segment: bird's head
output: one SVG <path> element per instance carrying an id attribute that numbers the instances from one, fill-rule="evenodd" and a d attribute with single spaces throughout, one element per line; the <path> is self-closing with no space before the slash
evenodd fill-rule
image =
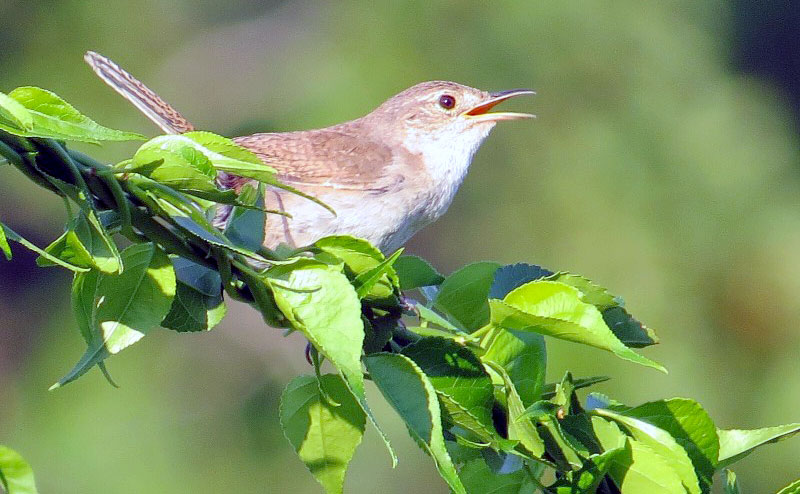
<path id="1" fill-rule="evenodd" d="M 392 97 L 379 107 L 373 114 L 385 120 L 385 123 L 398 129 L 405 140 L 414 139 L 438 141 L 441 145 L 443 140 L 462 145 L 479 144 L 498 121 L 532 118 L 531 114 L 511 112 L 492 112 L 491 110 L 499 103 L 515 96 L 535 93 L 528 89 L 517 89 L 495 92 L 488 92 L 449 81 L 432 81 L 418 84 Z"/>

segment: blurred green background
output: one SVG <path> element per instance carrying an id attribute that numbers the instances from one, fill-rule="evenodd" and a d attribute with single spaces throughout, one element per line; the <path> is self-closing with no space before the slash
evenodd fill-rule
<path id="1" fill-rule="evenodd" d="M 568 367 L 578 375 L 606 374 L 614 378 L 597 389 L 630 404 L 679 395 L 700 400 L 720 427 L 750 428 L 800 421 L 800 71 L 800 13 L 797 2 L 725 2 L 716 0 L 539 2 L 521 1 L 318 2 L 198 1 L 0 0 L 0 91 L 33 84 L 53 90 L 104 125 L 156 135 L 156 129 L 91 73 L 80 57 L 89 48 L 109 56 L 147 83 L 200 127 L 228 135 L 325 126 L 362 115 L 396 92 L 425 79 L 448 79 L 490 90 L 532 86 L 539 95 L 508 105 L 538 114 L 538 121 L 501 124 L 477 154 L 471 171 L 447 216 L 415 237 L 406 250 L 426 257 L 445 273 L 473 260 L 522 261 L 583 273 L 626 299 L 629 310 L 658 331 L 663 344 L 644 352 L 671 369 L 666 376 L 579 346 L 555 342 L 550 345 L 550 377 L 557 380 Z M 0 442 L 16 449 L 33 464 L 42 493 L 241 492 L 321 492 L 277 427 L 278 395 L 292 375 L 309 372 L 299 335 L 283 338 L 247 306 L 233 306 L 225 322 L 209 334 L 182 335 L 160 330 L 108 362 L 122 389 L 112 389 L 96 370 L 65 389 L 47 393 L 47 387 L 70 368 L 84 350 L 68 307 L 68 274 L 35 268 L 33 257 L 17 247 L 14 263 L 0 262 Z M 401 463 L 394 471 L 373 430 L 369 430 L 348 474 L 346 488 L 353 493 L 447 492 L 428 458 L 408 439 L 403 426 L 380 399 L 372 400 L 398 451 Z M 0 169 L 0 218 L 42 245 L 59 235 L 64 219 L 61 203 L 5 166 Z M 770 493 L 800 474 L 800 438 L 759 450 L 736 467 L 744 492 Z M 136 145 L 118 144 L 88 150 L 109 161 L 125 159 Z"/>

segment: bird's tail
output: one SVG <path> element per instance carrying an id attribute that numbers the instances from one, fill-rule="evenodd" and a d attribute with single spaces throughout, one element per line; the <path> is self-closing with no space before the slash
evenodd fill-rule
<path id="1" fill-rule="evenodd" d="M 194 130 L 194 126 L 170 105 L 142 83 L 109 59 L 93 51 L 89 51 L 85 54 L 84 59 L 100 78 L 130 102 L 166 133 L 171 134 L 179 134 Z"/>

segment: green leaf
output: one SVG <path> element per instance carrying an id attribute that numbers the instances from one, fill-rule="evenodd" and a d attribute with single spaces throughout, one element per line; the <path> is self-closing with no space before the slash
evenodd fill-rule
<path id="1" fill-rule="evenodd" d="M 361 368 L 360 359 L 364 335 L 360 301 L 348 279 L 334 266 L 306 263 L 277 266 L 266 272 L 267 278 L 272 288 L 277 306 L 296 329 L 302 332 L 309 340 L 343 375 L 356 396 L 361 400 L 364 395 L 363 374 Z"/>
<path id="2" fill-rule="evenodd" d="M 452 490 L 458 494 L 467 494 L 458 476 L 456 470 L 446 449 L 442 430 L 441 413 L 435 389 L 429 380 L 418 366 L 408 357 L 398 354 L 378 353 L 366 356 L 364 360 L 371 377 L 385 398 L 398 413 L 406 424 L 412 437 L 424 449 L 431 455 L 440 474 Z"/>
<path id="3" fill-rule="evenodd" d="M 775 494 L 800 494 L 800 478 L 786 486 Z"/>
<path id="4" fill-rule="evenodd" d="M 400 257 L 395 263 L 394 266 L 399 278 L 400 288 L 403 291 L 425 286 L 433 286 L 441 284 L 445 278 L 439 273 L 425 260 L 417 256 L 409 255 Z"/>
<path id="5" fill-rule="evenodd" d="M 539 423 L 537 430 L 544 443 L 547 456 L 551 458 L 556 465 L 557 470 L 563 471 L 578 470 L 585 462 L 585 460 L 590 454 L 583 444 L 567 435 L 561 427 L 559 422 L 551 417 L 539 419 Z"/>
<path id="6" fill-rule="evenodd" d="M 92 309 L 93 328 L 91 342 L 85 354 L 68 374 L 50 388 L 56 388 L 75 380 L 99 362 L 140 340 L 152 328 L 158 326 L 169 311 L 175 294 L 176 282 L 174 270 L 167 255 L 152 243 L 131 245 L 121 253 L 125 270 L 121 275 L 99 274 Z"/>
<path id="7" fill-rule="evenodd" d="M 5 446 L 0 445 L 0 483 L 7 494 L 37 494 L 33 472 L 29 464 L 15 451 Z"/>
<path id="8" fill-rule="evenodd" d="M 2 251 L 7 261 L 12 259 L 12 253 L 6 237 L 4 224 L 0 223 L 0 251 Z"/>
<path id="9" fill-rule="evenodd" d="M 267 271 L 265 280 L 270 288 L 275 303 L 294 329 L 301 331 L 308 339 L 342 374 L 347 384 L 379 432 L 396 463 L 396 458 L 385 435 L 377 425 L 366 402 L 364 387 L 364 379 L 360 359 L 365 334 L 361 313 L 361 303 L 355 291 L 345 275 L 335 266 L 327 265 L 307 259 L 293 264 L 276 266 Z M 269 303 L 268 299 L 262 297 L 262 302 Z"/>
<path id="10" fill-rule="evenodd" d="M 421 304 L 417 303 L 414 306 L 421 320 L 433 324 L 450 331 L 459 333 L 466 336 L 468 334 L 461 331 L 456 327 L 437 313 L 434 311 Z"/>
<path id="11" fill-rule="evenodd" d="M 93 211 L 88 209 L 82 211 L 69 223 L 67 231 L 44 250 L 49 254 L 73 265 L 88 268 L 95 268 L 104 273 L 122 273 L 123 265 L 116 245 Z M 37 260 L 37 265 L 44 267 L 56 265 L 48 258 L 40 256 Z"/>
<path id="12" fill-rule="evenodd" d="M 251 270 L 249 271 L 243 271 L 240 275 L 241 279 L 245 282 L 248 289 L 253 296 L 254 302 L 251 304 L 260 311 L 265 322 L 271 327 L 282 328 L 289 327 L 290 323 L 277 306 L 272 288 L 267 279 Z"/>
<path id="13" fill-rule="evenodd" d="M 591 376 L 593 377 L 574 379 L 573 386 L 575 390 L 588 387 L 595 384 L 604 382 L 609 380 L 610 378 L 606 376 Z M 542 399 L 548 400 L 554 397 L 556 393 L 556 388 L 559 383 L 548 383 L 543 386 Z"/>
<path id="14" fill-rule="evenodd" d="M 215 270 L 186 259 L 178 257 L 173 257 L 172 261 L 177 280 L 187 285 L 202 294 L 211 297 L 219 296 L 222 290 L 222 281 L 219 272 Z"/>
<path id="15" fill-rule="evenodd" d="M 627 437 L 615 422 L 608 420 L 598 416 L 590 416 L 592 431 L 603 451 L 608 451 L 624 447 Z"/>
<path id="16" fill-rule="evenodd" d="M 169 312 L 161 323 L 162 327 L 180 332 L 188 332 L 207 331 L 212 329 L 225 317 L 227 310 L 221 292 L 214 296 L 208 296 L 179 281 L 176 286 L 176 292 Z"/>
<path id="17" fill-rule="evenodd" d="M 746 456 L 756 448 L 765 444 L 778 442 L 794 435 L 800 432 L 800 423 L 794 423 L 785 425 L 751 430 L 726 430 L 718 429 L 719 443 L 720 447 L 718 461 L 715 468 L 719 469 L 728 466 Z"/>
<path id="18" fill-rule="evenodd" d="M 442 406 L 454 423 L 474 433 L 484 441 L 490 442 L 500 439 L 492 420 L 492 409 L 494 402 L 492 382 L 478 358 L 468 349 L 446 338 L 428 337 L 406 346 L 402 353 L 413 360 L 428 378 L 439 396 Z"/>
<path id="19" fill-rule="evenodd" d="M 280 420 L 284 433 L 297 452 L 303 462 L 328 493 L 342 493 L 346 469 L 357 447 L 361 441 L 365 427 L 365 415 L 339 375 L 321 375 L 319 383 L 315 376 L 300 376 L 295 378 L 288 384 L 281 397 Z M 324 389 L 325 395 L 321 394 L 320 388 Z"/>
<path id="20" fill-rule="evenodd" d="M 187 216 L 172 216 L 171 219 L 182 229 L 188 233 L 212 245 L 224 248 L 226 250 L 240 254 L 260 262 L 267 263 L 267 260 L 251 250 L 244 248 L 234 244 L 217 230 L 213 228 L 207 228 Z"/>
<path id="21" fill-rule="evenodd" d="M 316 256 L 319 259 L 327 262 L 332 261 L 344 263 L 346 273 L 351 279 L 355 279 L 377 268 L 386 260 L 383 254 L 366 240 L 349 236 L 330 236 L 318 240 L 313 246 L 322 252 Z M 399 286 L 397 275 L 391 263 L 381 269 L 385 272 L 371 287 L 368 298 L 377 299 L 386 299 L 392 297 L 394 293 L 394 287 Z"/>
<path id="22" fill-rule="evenodd" d="M 54 264 L 65 268 L 75 272 L 84 272 L 89 271 L 89 268 L 74 265 L 64 261 L 52 255 L 28 241 L 12 230 L 6 225 L 0 224 L 7 239 L 18 243 L 41 256 Z"/>
<path id="23" fill-rule="evenodd" d="M 629 314 L 622 306 L 622 301 L 611 294 L 604 288 L 581 276 L 569 273 L 561 272 L 553 275 L 547 280 L 561 282 L 577 288 L 581 292 L 583 301 L 595 306 L 601 311 L 604 320 L 613 333 L 628 347 L 640 348 L 658 343 L 658 339 L 653 330 L 643 325 Z"/>
<path id="24" fill-rule="evenodd" d="M 736 475 L 733 471 L 725 469 L 725 478 L 726 482 L 725 487 L 725 494 L 741 494 L 740 488 L 737 480 Z"/>
<path id="25" fill-rule="evenodd" d="M 522 470 L 507 474 L 500 474 L 493 472 L 482 458 L 476 458 L 465 463 L 461 468 L 459 474 L 461 480 L 467 492 L 472 493 L 513 494 L 521 494 L 524 492 L 533 492 L 534 483 L 529 479 L 526 471 Z"/>
<path id="26" fill-rule="evenodd" d="M 602 312 L 606 309 L 619 306 L 617 299 L 604 288 L 594 283 L 590 280 L 582 276 L 565 272 L 559 272 L 549 277 L 547 281 L 559 282 L 574 287 L 580 291 L 582 301 L 595 306 Z"/>
<path id="27" fill-rule="evenodd" d="M 404 250 L 401 248 L 369 271 L 364 272 L 357 276 L 353 283 L 359 298 L 365 298 L 382 278 L 387 277 L 395 276 L 393 268 L 393 264 Z"/>
<path id="28" fill-rule="evenodd" d="M 258 156 L 248 149 L 237 144 L 232 140 L 207 131 L 191 131 L 181 135 L 191 140 L 203 148 L 213 153 L 209 158 L 214 162 L 216 167 L 221 170 L 230 172 L 243 177 L 249 177 L 248 175 L 238 173 L 234 170 L 221 168 L 221 166 L 236 167 L 244 167 L 249 170 L 254 170 L 260 173 L 265 173 L 269 172 L 273 176 L 265 175 L 265 178 L 274 178 L 275 170 L 271 167 L 263 162 Z M 254 165 L 253 169 L 244 165 Z M 250 177 L 258 180 L 256 177 Z"/>
<path id="29" fill-rule="evenodd" d="M 490 312 L 487 297 L 494 278 L 494 274 L 500 266 L 497 262 L 478 262 L 466 266 L 451 274 L 441 284 L 434 306 L 450 315 L 467 330 L 475 330 L 486 324 L 489 320 Z"/>
<path id="30" fill-rule="evenodd" d="M 638 442 L 649 447 L 651 451 L 662 458 L 674 471 L 679 477 L 687 492 L 694 494 L 699 494 L 701 491 L 698 478 L 691 460 L 687 453 L 668 432 L 645 421 L 613 412 L 605 409 L 595 409 L 595 413 L 615 421 L 626 428 Z"/>
<path id="31" fill-rule="evenodd" d="M 640 322 L 634 318 L 622 307 L 611 307 L 602 312 L 604 321 L 611 330 L 625 345 L 635 348 L 640 348 L 656 344 L 660 341 L 652 329 L 645 326 Z"/>
<path id="32" fill-rule="evenodd" d="M 49 91 L 35 87 L 19 87 L 7 95 L 27 109 L 32 122 L 22 115 L 18 107 L 9 109 L 22 124 L 22 131 L 13 129 L 5 128 L 7 132 L 26 137 L 39 137 L 88 142 L 137 140 L 144 139 L 143 135 L 110 129 L 100 125 L 84 115 L 55 94 Z M 9 110 L 8 105 L 3 106 Z"/>
<path id="33" fill-rule="evenodd" d="M 254 209 L 245 207 L 234 207 L 229 220 L 226 226 L 224 234 L 232 243 L 257 252 L 264 245 L 266 214 L 263 210 L 259 210 L 264 208 L 263 184 L 258 189 L 248 184 L 241 189 L 239 199 L 243 204 L 261 209 Z"/>
<path id="34" fill-rule="evenodd" d="M 503 392 L 505 395 L 508 414 L 508 439 L 514 440 L 518 440 L 523 447 L 531 454 L 535 457 L 539 458 L 545 453 L 545 445 L 530 417 L 526 413 L 526 409 L 514 385 L 509 376 L 503 367 L 493 363 L 491 363 L 487 366 L 500 375 L 503 383 Z"/>
<path id="35" fill-rule="evenodd" d="M 492 323 L 510 330 L 531 331 L 569 341 L 585 344 L 609 351 L 621 358 L 666 372 L 661 365 L 636 353 L 621 342 L 606 325 L 599 310 L 594 306 L 581 301 L 580 292 L 574 287 L 557 282 L 547 281 L 534 281 L 521 286 L 507 295 L 503 301 L 490 300 Z"/>
<path id="36" fill-rule="evenodd" d="M 0 118 L 5 119 L 18 130 L 23 131 L 28 131 L 32 129 L 34 124 L 33 118 L 29 111 L 21 104 L 14 99 L 5 94 L 0 92 Z M 9 127 L 6 123 L 2 128 Z M 0 119 L 0 124 L 3 122 Z"/>
<path id="37" fill-rule="evenodd" d="M 594 493 L 610 468 L 614 457 L 622 452 L 623 448 L 617 448 L 598 454 L 594 454 L 587 458 L 580 470 L 567 472 L 566 475 L 556 482 L 555 494 L 569 494 Z"/>
<path id="38" fill-rule="evenodd" d="M 668 432 L 686 451 L 690 458 L 701 482 L 707 486 L 711 486 L 719 452 L 719 442 L 715 426 L 712 420 L 705 410 L 694 400 L 682 398 L 671 399 L 649 402 L 633 408 L 618 411 L 625 416 L 638 418 Z"/>
<path id="39" fill-rule="evenodd" d="M 385 257 L 381 252 L 364 239 L 343 235 L 325 237 L 315 242 L 314 247 L 324 253 L 334 257 L 337 260 L 344 263 L 348 274 L 354 278 L 361 274 L 371 270 L 384 261 Z M 323 256 L 316 256 L 322 260 L 328 259 Z"/>
<path id="40" fill-rule="evenodd" d="M 99 272 L 94 270 L 84 273 L 75 273 L 71 290 L 71 303 L 78 327 L 80 333 L 87 345 L 91 344 L 93 337 L 93 329 L 95 325 L 93 310 L 94 310 L 95 298 Z M 102 361 L 97 364 L 106 379 L 112 386 L 117 387 L 106 367 Z"/>
<path id="41" fill-rule="evenodd" d="M 160 148 L 158 142 L 152 142 L 168 136 L 161 136 L 145 143 L 136 153 L 132 161 L 133 165 L 125 168 L 124 171 L 139 173 L 157 182 L 168 186 L 180 191 L 190 192 L 212 192 L 218 190 L 215 183 L 216 172 L 210 160 L 203 154 L 191 147 L 187 146 L 176 148 Z"/>
<path id="42" fill-rule="evenodd" d="M 207 132 L 190 132 L 179 135 L 164 135 L 153 138 L 141 146 L 134 156 L 133 161 L 125 170 L 144 174 L 162 183 L 184 190 L 195 188 L 201 191 L 210 191 L 217 190 L 214 180 L 218 170 L 232 172 L 233 169 L 244 169 L 257 170 L 261 178 L 269 182 L 275 182 L 275 170 L 263 164 L 255 155 L 226 138 Z M 235 173 L 240 176 L 246 176 L 241 173 Z"/>
<path id="43" fill-rule="evenodd" d="M 489 293 L 489 298 L 502 299 L 510 292 L 523 284 L 552 275 L 553 272 L 536 265 L 524 263 L 518 263 L 500 267 L 494 274 L 493 281 Z"/>
<path id="44" fill-rule="evenodd" d="M 679 476 L 669 463 L 665 461 L 664 457 L 655 452 L 648 446 L 628 436 L 623 451 L 612 458 L 609 470 L 609 474 L 620 489 L 622 494 L 685 494 L 686 492 Z"/>
<path id="45" fill-rule="evenodd" d="M 498 326 L 492 326 L 490 330 L 481 338 L 481 345 L 486 351 L 480 358 L 485 362 L 491 361 L 504 368 L 508 374 L 525 407 L 529 406 L 540 398 L 543 388 L 546 370 L 546 349 L 543 336 L 539 334 L 516 331 L 510 331 Z"/>

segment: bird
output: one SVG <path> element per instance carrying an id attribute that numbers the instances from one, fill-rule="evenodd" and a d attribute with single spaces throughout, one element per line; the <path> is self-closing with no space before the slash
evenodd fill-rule
<path id="1" fill-rule="evenodd" d="M 535 94 L 531 89 L 522 89 L 488 92 L 450 81 L 429 81 L 417 84 L 393 96 L 362 117 L 325 128 L 285 132 L 260 133 L 232 138 L 235 143 L 249 150 L 275 170 L 279 181 L 316 198 L 331 208 L 332 212 L 316 202 L 283 189 L 271 187 L 266 191 L 265 208 L 289 213 L 285 215 L 266 215 L 264 247 L 275 248 L 282 244 L 295 248 L 309 245 L 328 235 L 350 235 L 365 239 L 385 253 L 390 253 L 402 246 L 418 231 L 436 220 L 446 212 L 466 175 L 476 151 L 499 121 L 534 118 L 528 113 L 490 111 L 499 103 L 516 96 Z M 192 131 L 196 128 L 162 98 L 107 57 L 89 50 L 83 58 L 101 79 L 130 102 L 167 134 L 180 134 Z M 220 173 L 217 180 L 222 187 L 240 190 L 250 179 Z M 217 220 L 223 226 L 227 216 L 223 213 Z"/>

